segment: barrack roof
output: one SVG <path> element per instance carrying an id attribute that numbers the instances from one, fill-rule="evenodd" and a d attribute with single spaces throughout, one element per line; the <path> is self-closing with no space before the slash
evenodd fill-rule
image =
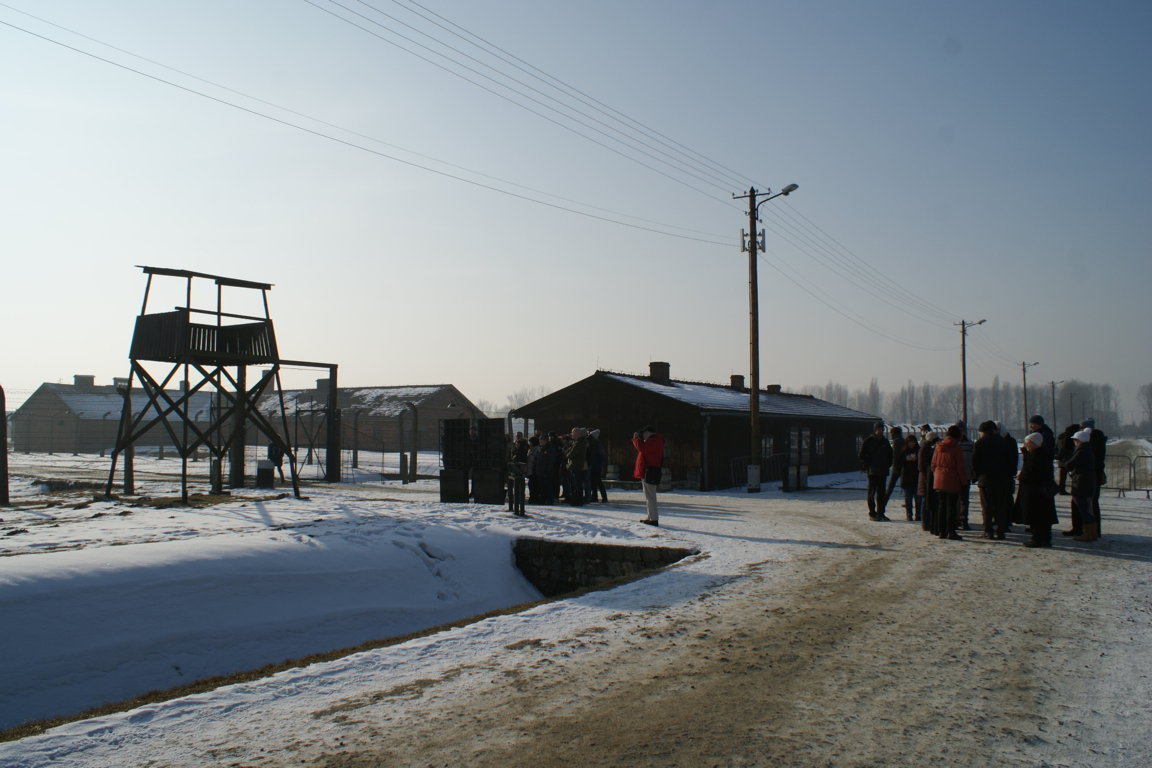
<path id="1" fill-rule="evenodd" d="M 599 371 L 601 375 L 707 411 L 747 412 L 749 408 L 749 394 L 747 389 L 737 389 L 726 385 L 676 380 L 660 382 L 645 376 Z M 759 396 L 761 413 L 767 415 L 796 416 L 820 418 L 876 420 L 872 415 L 807 395 L 784 393 L 762 392 Z"/>

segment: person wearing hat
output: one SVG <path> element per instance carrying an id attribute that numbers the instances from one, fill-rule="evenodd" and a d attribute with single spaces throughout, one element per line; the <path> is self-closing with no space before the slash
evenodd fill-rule
<path id="1" fill-rule="evenodd" d="M 885 434 L 884 421 L 876 421 L 873 427 L 873 434 L 863 441 L 859 455 L 862 470 L 867 474 L 867 493 L 866 498 L 870 520 L 885 521 L 890 519 L 885 515 L 886 501 L 886 480 L 893 463 L 894 451 Z"/>
<path id="2" fill-rule="evenodd" d="M 981 423 L 978 428 L 979 436 L 974 445 L 971 458 L 972 474 L 976 481 L 982 514 L 984 539 L 1004 539 L 1009 526 L 1009 508 L 1011 501 L 1011 478 L 1015 473 L 1015 454 L 1013 449 L 1013 464 L 1010 471 L 1005 460 L 1005 443 L 994 422 L 989 420 Z"/>
<path id="3" fill-rule="evenodd" d="M 1096 477 L 1096 487 L 1093 497 L 1093 513 L 1097 527 L 1096 536 L 1100 535 L 1101 521 L 1100 507 L 1099 500 L 1101 491 L 1106 482 L 1105 463 L 1107 437 L 1101 430 L 1097 429 L 1093 417 L 1082 420 L 1081 427 L 1091 431 L 1090 443 L 1093 453 Z"/>
<path id="4" fill-rule="evenodd" d="M 659 522 L 657 503 L 657 492 L 661 478 L 664 449 L 664 440 L 655 430 L 653 426 L 649 425 L 632 435 L 632 443 L 637 452 L 634 468 L 634 477 L 641 480 L 646 504 L 646 517 L 641 521 L 647 525 L 658 526 Z"/>
<path id="5" fill-rule="evenodd" d="M 1073 539 L 1077 541 L 1091 542 L 1098 538 L 1098 525 L 1093 509 L 1092 500 L 1097 491 L 1096 466 L 1091 444 L 1091 429 L 1085 428 L 1072 435 L 1075 447 L 1071 456 L 1065 464 L 1068 471 L 1071 498 L 1080 518 L 1082 534 Z"/>
<path id="6" fill-rule="evenodd" d="M 1019 475 L 1019 505 L 1024 524 L 1030 527 L 1031 539 L 1024 543 L 1024 547 L 1037 548 L 1051 547 L 1051 526 L 1057 522 L 1053 500 L 1056 487 L 1052 462 L 1043 454 L 1043 435 L 1038 432 L 1031 432 L 1026 437 L 1022 446 L 1023 460 Z"/>
<path id="7" fill-rule="evenodd" d="M 1056 443 L 1055 436 L 1051 428 L 1047 426 L 1043 417 L 1037 414 L 1030 417 L 1029 422 L 1029 432 L 1039 432 L 1043 438 L 1043 444 L 1041 450 L 1047 453 L 1050 461 L 1055 456 L 1056 450 Z"/>
<path id="8" fill-rule="evenodd" d="M 570 441 L 565 448 L 565 467 L 568 472 L 569 482 L 568 489 L 568 503 L 573 506 L 583 506 L 586 502 L 586 491 L 589 486 L 588 462 L 589 456 L 588 429 L 581 427 L 573 427 L 569 434 Z"/>

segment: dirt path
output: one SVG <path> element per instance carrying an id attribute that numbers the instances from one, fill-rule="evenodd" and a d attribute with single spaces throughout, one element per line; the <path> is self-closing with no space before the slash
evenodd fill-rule
<path id="1" fill-rule="evenodd" d="M 344 702 L 314 716 L 344 730 L 343 748 L 302 764 L 330 768 L 385 766 L 703 766 L 1133 766 L 1149 765 L 1152 617 L 1147 515 L 1110 516 L 1107 539 L 1091 547 L 1058 539 L 1055 550 L 1028 551 L 1015 541 L 940 542 L 909 523 L 878 524 L 861 521 L 857 502 L 826 505 L 819 515 L 791 511 L 783 501 L 763 513 L 781 515 L 821 532 L 783 574 L 771 561 L 752 567 L 745 577 L 675 609 L 614 616 L 611 623 L 556 644 L 525 638 L 499 659 L 464 663 L 442 678 L 381 693 L 371 701 Z"/>

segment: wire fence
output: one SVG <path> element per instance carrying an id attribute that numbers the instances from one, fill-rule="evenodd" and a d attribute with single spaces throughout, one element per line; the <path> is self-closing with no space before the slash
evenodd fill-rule
<path id="1" fill-rule="evenodd" d="M 1118 497 L 1123 497 L 1129 492 L 1144 492 L 1147 498 L 1152 498 L 1152 455 L 1141 454 L 1134 456 L 1114 455 L 1105 457 L 1105 469 L 1106 479 L 1102 487 L 1107 490 L 1115 490 Z"/>

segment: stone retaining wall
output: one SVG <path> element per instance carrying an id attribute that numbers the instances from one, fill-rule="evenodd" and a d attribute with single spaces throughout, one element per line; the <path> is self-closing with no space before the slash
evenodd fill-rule
<path id="1" fill-rule="evenodd" d="M 515 541 L 514 548 L 516 565 L 528 580 L 547 597 L 553 597 L 581 589 L 597 587 L 662 568 L 695 552 L 682 548 L 596 544 L 522 538 Z"/>

